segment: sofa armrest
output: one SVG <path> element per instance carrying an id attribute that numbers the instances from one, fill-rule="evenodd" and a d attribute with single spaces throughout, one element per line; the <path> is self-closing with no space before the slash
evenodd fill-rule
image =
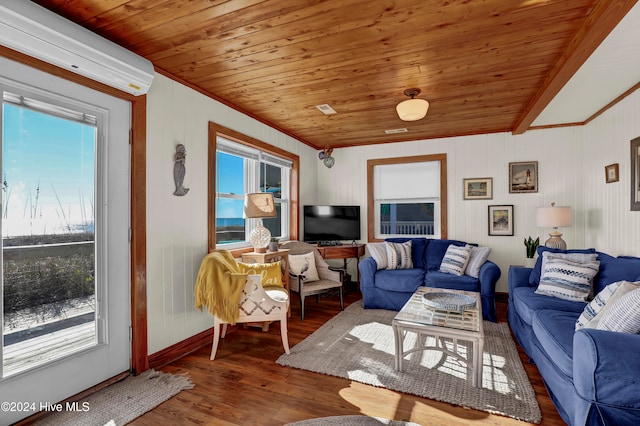
<path id="1" fill-rule="evenodd" d="M 496 284 L 501 275 L 501 269 L 493 262 L 487 260 L 481 267 L 479 271 L 478 277 L 480 288 L 480 296 L 481 294 L 483 318 L 490 321 L 495 322 L 497 321 L 497 316 L 495 304 L 495 290 Z"/>
<path id="2" fill-rule="evenodd" d="M 370 288 L 374 287 L 375 279 L 375 274 L 377 270 L 377 265 L 375 261 L 371 256 L 359 262 L 359 272 L 360 288 Z"/>
<path id="3" fill-rule="evenodd" d="M 508 273 L 508 291 L 510 295 L 513 289 L 517 287 L 530 286 L 529 281 L 529 277 L 531 273 L 532 269 L 527 267 L 519 266 L 510 266 Z"/>
<path id="4" fill-rule="evenodd" d="M 581 329 L 575 333 L 573 343 L 573 373 L 574 385 L 579 396 L 586 400 L 609 406 L 640 409 L 640 364 L 637 357 L 640 352 L 640 335 L 631 334 L 591 329 Z"/>

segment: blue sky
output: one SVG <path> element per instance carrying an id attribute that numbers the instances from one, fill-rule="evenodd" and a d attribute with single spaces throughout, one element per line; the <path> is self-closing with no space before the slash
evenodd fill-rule
<path id="1" fill-rule="evenodd" d="M 216 179 L 222 185 L 218 188 L 218 192 L 240 194 L 244 194 L 245 190 L 244 179 L 243 162 L 242 158 L 218 152 L 218 167 L 217 171 L 220 176 L 225 176 L 225 179 Z M 244 201 L 240 200 L 218 199 L 216 208 L 217 218 L 242 218 Z"/>
<path id="2" fill-rule="evenodd" d="M 6 211 L 6 219 L 3 215 L 2 236 L 62 232 L 59 228 L 93 221 L 96 131 L 93 126 L 56 117 L 5 103 L 3 108 L 2 167 L 2 177 L 7 185 L 7 190 L 3 192 L 3 207 Z"/>

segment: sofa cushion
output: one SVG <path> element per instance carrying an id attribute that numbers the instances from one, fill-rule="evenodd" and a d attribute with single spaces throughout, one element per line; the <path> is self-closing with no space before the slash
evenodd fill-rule
<path id="1" fill-rule="evenodd" d="M 533 331 L 540 345 L 545 351 L 550 359 L 559 369 L 564 374 L 569 377 L 573 377 L 573 345 L 574 325 L 578 315 L 574 312 L 567 312 L 543 309 L 536 312 L 533 316 L 532 325 Z"/>
<path id="2" fill-rule="evenodd" d="M 383 269 L 387 269 L 387 254 L 386 245 L 383 241 L 383 243 L 368 243 L 366 246 L 368 250 L 370 255 L 375 261 L 377 270 Z"/>
<path id="3" fill-rule="evenodd" d="M 444 288 L 458 290 L 474 291 L 479 292 L 479 283 L 478 279 L 465 275 L 459 276 L 437 271 L 428 271 L 425 276 L 425 286 L 437 288 Z"/>
<path id="4" fill-rule="evenodd" d="M 425 269 L 425 254 L 428 242 L 430 241 L 425 238 L 417 238 L 397 237 L 384 239 L 386 242 L 399 243 L 403 243 L 411 240 L 412 252 L 411 250 L 412 260 L 414 268 L 418 268 Z"/>
<path id="5" fill-rule="evenodd" d="M 591 282 L 597 273 L 599 268 L 599 261 L 590 261 L 582 263 L 555 257 L 551 255 L 547 259 L 536 293 L 543 294 L 568 300 L 583 301 L 590 291 L 591 287 Z"/>
<path id="6" fill-rule="evenodd" d="M 574 322 L 587 304 L 584 302 L 580 302 L 570 301 L 535 293 L 535 287 L 530 287 L 525 286 L 513 288 L 512 294 L 513 306 L 510 306 L 509 309 L 515 309 L 522 320 L 530 326 L 532 325 L 533 317 L 534 313 L 539 310 L 548 309 L 571 312 L 575 314 Z M 574 324 L 570 327 L 573 331 Z"/>
<path id="7" fill-rule="evenodd" d="M 596 329 L 618 332 L 634 334 L 640 333 L 640 288 L 624 294 L 618 301 L 611 303 L 614 305 L 603 314 L 602 318 L 598 324 Z"/>
<path id="8" fill-rule="evenodd" d="M 431 239 L 428 244 L 426 248 L 426 269 L 431 271 L 435 271 L 439 270 L 442 260 L 450 244 L 457 246 L 465 246 L 467 243 L 461 241 L 453 240 Z"/>
<path id="9" fill-rule="evenodd" d="M 399 243 L 385 242 L 385 245 L 387 253 L 387 269 L 393 270 L 400 269 L 414 269 L 411 252 L 412 244 L 411 240 L 403 243 Z"/>
<path id="10" fill-rule="evenodd" d="M 547 246 L 538 246 L 537 250 L 538 258 L 533 269 L 529 277 L 529 283 L 532 285 L 537 285 L 539 284 L 542 272 L 541 270 L 543 258 L 544 258 L 543 254 L 546 250 L 552 253 L 596 253 L 595 248 L 583 249 L 578 249 L 564 250 L 546 247 Z"/>
<path id="11" fill-rule="evenodd" d="M 595 293 L 600 291 L 609 284 L 623 280 L 630 281 L 636 281 L 640 279 L 640 258 L 627 256 L 621 256 L 616 258 L 604 253 L 598 253 L 598 259 L 600 262 L 600 269 L 598 275 L 594 278 Z"/>
<path id="12" fill-rule="evenodd" d="M 384 290 L 398 292 L 410 292 L 412 293 L 423 284 L 425 271 L 422 269 L 405 269 L 401 270 L 381 270 L 376 272 L 375 281 L 375 287 Z"/>
<path id="13" fill-rule="evenodd" d="M 467 267 L 464 274 L 478 279 L 480 269 L 485 262 L 486 262 L 491 251 L 491 247 L 472 247 L 471 253 Z"/>
<path id="14" fill-rule="evenodd" d="M 461 247 L 451 244 L 447 249 L 440 265 L 439 271 L 459 276 L 463 275 L 464 273 L 471 254 L 471 246 L 466 245 Z"/>

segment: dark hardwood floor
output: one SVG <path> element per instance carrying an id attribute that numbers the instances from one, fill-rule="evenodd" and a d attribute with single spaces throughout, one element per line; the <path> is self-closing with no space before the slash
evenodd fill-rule
<path id="1" fill-rule="evenodd" d="M 422 425 L 467 425 L 471 424 L 522 425 L 527 423 L 500 416 L 361 384 L 340 378 L 279 366 L 274 362 L 283 352 L 277 323 L 272 325 L 267 333 L 257 328 L 235 329 L 220 343 L 216 359 L 210 362 L 210 344 L 162 368 L 166 372 L 189 375 L 195 385 L 193 389 L 184 391 L 131 423 L 136 426 L 155 426 L 160 424 L 193 425 L 279 425 L 311 418 L 338 415 L 363 415 L 415 422 Z M 322 297 L 318 305 L 313 298 L 307 298 L 305 320 L 299 320 L 299 302 L 294 294 L 289 325 L 289 342 L 292 348 L 340 311 L 337 297 Z M 535 391 L 542 413 L 542 425 L 565 425 L 552 404 L 536 367 L 528 363 L 526 355 L 519 353 Z M 347 305 L 359 299 L 361 294 L 353 290 L 344 297 Z M 499 321 L 506 321 L 506 303 L 499 303 L 498 310 Z"/>

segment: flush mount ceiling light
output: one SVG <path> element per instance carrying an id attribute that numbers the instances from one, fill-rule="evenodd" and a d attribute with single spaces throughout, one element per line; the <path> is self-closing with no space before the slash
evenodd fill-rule
<path id="1" fill-rule="evenodd" d="M 404 121 L 416 121 L 425 117 L 429 107 L 429 102 L 423 99 L 415 99 L 414 97 L 418 95 L 421 91 L 419 88 L 411 88 L 404 91 L 405 95 L 410 97 L 411 99 L 400 102 L 396 107 L 399 118 Z"/>
<path id="2" fill-rule="evenodd" d="M 323 164 L 328 168 L 332 168 L 335 163 L 335 159 L 331 155 L 333 151 L 333 148 L 328 147 L 318 153 L 318 158 L 323 161 Z"/>

